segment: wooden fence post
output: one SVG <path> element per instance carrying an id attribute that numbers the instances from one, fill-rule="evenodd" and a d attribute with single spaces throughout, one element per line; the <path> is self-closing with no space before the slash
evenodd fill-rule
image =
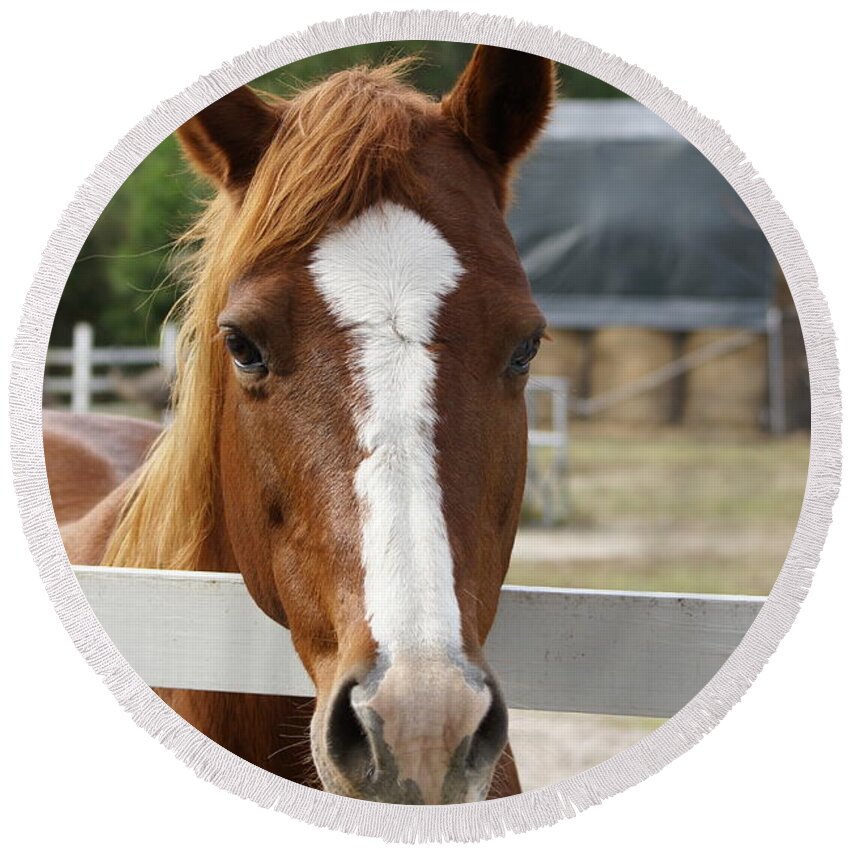
<path id="1" fill-rule="evenodd" d="M 73 343 L 71 408 L 74 413 L 88 413 L 91 401 L 91 386 L 92 366 L 91 357 L 93 345 L 93 329 L 91 325 L 84 322 L 76 323 L 73 329 Z"/>
<path id="2" fill-rule="evenodd" d="M 165 324 L 162 329 L 160 344 L 160 365 L 169 381 L 173 380 L 176 370 L 176 354 L 178 330 L 177 325 L 171 322 Z"/>
<path id="3" fill-rule="evenodd" d="M 784 352 L 782 334 L 782 310 L 773 304 L 768 310 L 767 317 L 768 371 L 768 417 L 770 430 L 773 435 L 783 435 L 786 431 L 786 412 L 784 362 Z"/>
<path id="4" fill-rule="evenodd" d="M 169 322 L 163 326 L 160 340 L 159 357 L 160 366 L 168 385 L 172 387 L 176 375 L 177 357 L 177 346 L 178 328 L 175 323 Z M 163 426 L 169 426 L 173 419 L 173 411 L 169 403 L 162 411 L 161 420 Z"/>

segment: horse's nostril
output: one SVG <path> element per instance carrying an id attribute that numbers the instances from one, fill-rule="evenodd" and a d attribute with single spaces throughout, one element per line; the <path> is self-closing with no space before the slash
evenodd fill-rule
<path id="1" fill-rule="evenodd" d="M 489 768 L 499 757 L 507 742 L 508 718 L 506 705 L 498 687 L 492 680 L 488 680 L 487 685 L 491 692 L 492 698 L 489 708 L 478 727 L 471 742 L 467 756 L 467 767 L 473 771 Z"/>
<path id="2" fill-rule="evenodd" d="M 329 756 L 344 775 L 350 778 L 369 779 L 373 771 L 373 761 L 368 735 L 352 705 L 352 692 L 357 683 L 353 679 L 338 690 L 331 707 L 327 727 L 327 750 Z"/>

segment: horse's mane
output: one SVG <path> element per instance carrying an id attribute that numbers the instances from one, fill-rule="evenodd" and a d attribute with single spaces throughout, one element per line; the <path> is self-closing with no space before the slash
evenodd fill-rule
<path id="1" fill-rule="evenodd" d="M 400 79 L 407 62 L 403 61 L 373 69 L 359 68 L 340 72 L 278 105 L 283 116 L 277 132 L 240 204 L 225 190 L 212 199 L 179 243 L 190 249 L 184 267 L 188 286 L 178 305 L 182 326 L 178 342 L 178 365 L 174 393 L 175 413 L 172 425 L 161 436 L 128 495 L 103 558 L 103 564 L 150 568 L 196 569 L 215 520 L 218 467 L 217 439 L 225 362 L 217 336 L 216 319 L 226 302 L 229 284 L 262 259 L 293 256 L 309 248 L 330 226 L 347 221 L 386 195 L 408 195 L 417 189 L 410 156 L 433 102 Z"/>

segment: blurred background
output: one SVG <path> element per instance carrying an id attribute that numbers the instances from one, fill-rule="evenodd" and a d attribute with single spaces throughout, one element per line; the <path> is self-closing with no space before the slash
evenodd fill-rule
<path id="1" fill-rule="evenodd" d="M 660 119 L 615 88 L 569 67 L 559 66 L 560 99 L 545 134 L 520 171 L 508 221 L 550 332 L 534 364 L 529 387 L 529 469 L 522 523 L 508 577 L 508 583 L 598 589 L 766 595 L 781 568 L 799 516 L 808 468 L 809 388 L 805 349 L 796 311 L 775 257 L 745 205 L 707 159 Z M 163 324 L 179 292 L 172 275 L 171 241 L 189 224 L 207 190 L 185 165 L 172 137 L 144 160 L 114 197 L 92 231 L 71 273 L 54 322 L 45 383 L 45 405 L 167 419 L 168 385 L 173 369 L 175 327 Z M 616 753 L 662 723 L 659 719 L 514 711 L 511 737 L 526 790 L 567 777 Z M 423 61 L 410 73 L 413 84 L 437 97 L 449 90 L 471 54 L 472 45 L 437 42 L 403 42 L 360 46 L 312 57 L 257 79 L 255 87 L 285 95 L 337 69 L 418 53 Z"/>

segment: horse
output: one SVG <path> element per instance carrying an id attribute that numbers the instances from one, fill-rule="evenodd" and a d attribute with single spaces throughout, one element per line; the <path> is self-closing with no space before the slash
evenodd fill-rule
<path id="1" fill-rule="evenodd" d="M 451 91 L 437 101 L 406 83 L 404 61 L 338 72 L 284 100 L 241 87 L 202 110 L 177 131 L 184 155 L 216 191 L 181 241 L 189 246 L 171 426 L 69 445 L 68 434 L 85 434 L 88 420 L 45 421 L 46 460 L 63 541 L 72 564 L 239 572 L 258 607 L 290 633 L 295 648 L 315 686 L 316 699 L 178 690 L 157 691 L 183 718 L 230 751 L 280 776 L 354 798 L 391 803 L 434 804 L 476 801 L 520 792 L 508 741 L 508 714 L 500 686 L 483 656 L 517 529 L 525 477 L 527 426 L 523 387 L 545 328 L 504 219 L 512 175 L 547 120 L 555 90 L 553 62 L 536 55 L 479 45 Z M 63 506 L 63 481 L 95 455 L 106 472 L 85 505 Z"/>
<path id="2" fill-rule="evenodd" d="M 157 424 L 144 420 L 107 415 L 89 414 L 81 415 L 59 410 L 44 410 L 42 415 L 45 462 L 51 498 L 58 525 L 63 528 L 84 516 L 96 504 L 105 498 L 141 465 L 161 430 Z"/>

